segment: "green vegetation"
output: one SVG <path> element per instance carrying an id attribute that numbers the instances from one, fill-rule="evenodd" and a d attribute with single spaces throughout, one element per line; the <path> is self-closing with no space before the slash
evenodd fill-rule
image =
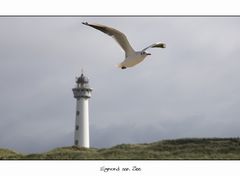
<path id="1" fill-rule="evenodd" d="M 0 159 L 2 160 L 6 159 L 4 160 L 17 159 L 21 159 L 22 155 L 17 153 L 17 152 L 12 151 L 7 149 L 0 149 Z"/>
<path id="2" fill-rule="evenodd" d="M 17 153 L 9 150 L 4 149 L 0 149 L 0 159 L 6 159 L 10 160 L 14 159 L 21 160 L 86 160 L 119 160 L 123 159 L 124 160 L 220 160 L 224 159 L 231 160 L 240 160 L 240 138 L 212 138 L 200 139 L 194 138 L 192 139 L 165 140 L 148 144 L 123 144 L 115 146 L 111 148 L 102 149 L 90 148 L 90 149 L 75 147 L 76 146 L 68 147 L 58 148 L 45 153 L 39 154 L 30 154 L 26 155 Z"/>

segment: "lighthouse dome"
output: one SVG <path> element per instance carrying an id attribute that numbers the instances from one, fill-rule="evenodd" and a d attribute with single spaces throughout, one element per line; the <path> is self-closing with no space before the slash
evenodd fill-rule
<path id="1" fill-rule="evenodd" d="M 81 84 L 88 84 L 89 81 L 87 77 L 82 74 L 81 75 L 78 79 L 77 77 L 76 83 Z"/>

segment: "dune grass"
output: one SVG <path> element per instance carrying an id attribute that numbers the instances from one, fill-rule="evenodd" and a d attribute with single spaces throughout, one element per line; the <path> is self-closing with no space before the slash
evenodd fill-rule
<path id="1" fill-rule="evenodd" d="M 108 148 L 99 149 L 95 148 L 86 149 L 73 146 L 67 147 L 57 148 L 45 153 L 37 154 L 29 154 L 25 155 L 14 152 L 7 149 L 0 149 L 0 159 L 11 160 L 76 160 L 240 160 L 240 138 L 209 138 L 203 139 L 195 138 L 189 139 L 164 140 L 147 144 L 123 144 Z"/>

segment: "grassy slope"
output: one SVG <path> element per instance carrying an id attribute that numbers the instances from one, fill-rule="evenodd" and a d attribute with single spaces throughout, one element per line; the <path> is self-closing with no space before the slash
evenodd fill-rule
<path id="1" fill-rule="evenodd" d="M 166 140 L 161 141 L 148 144 L 124 144 L 118 145 L 114 147 L 106 149 L 95 149 L 93 148 L 89 149 L 74 147 L 68 147 L 58 148 L 48 152 L 40 154 L 33 154 L 25 155 L 16 153 L 9 150 L 0 149 L 0 159 L 25 159 L 30 160 L 34 159 L 38 160 L 41 159 L 48 160 L 52 159 L 57 160 L 77 160 L 88 159 L 99 160 L 103 159 L 106 160 L 110 159 L 112 160 L 127 159 L 136 160 L 155 159 L 159 160 L 164 159 L 164 160 L 169 159 L 171 160 L 180 159 L 235 159 L 240 160 L 240 138 L 212 138 L 210 139 L 188 139 Z"/>
<path id="2" fill-rule="evenodd" d="M 5 159 L 19 159 L 23 156 L 22 155 L 17 153 L 17 152 L 12 151 L 8 149 L 0 149 L 0 159 L 4 160 Z"/>

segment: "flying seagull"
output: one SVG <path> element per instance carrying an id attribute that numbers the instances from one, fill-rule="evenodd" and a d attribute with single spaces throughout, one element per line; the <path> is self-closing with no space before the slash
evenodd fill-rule
<path id="1" fill-rule="evenodd" d="M 144 60 L 146 57 L 147 56 L 152 54 L 146 52 L 147 49 L 152 48 L 164 48 L 167 46 L 163 43 L 157 42 L 147 47 L 140 51 L 135 51 L 130 44 L 125 34 L 115 29 L 104 25 L 96 24 L 90 24 L 86 22 L 82 22 L 82 24 L 89 26 L 101 31 L 110 36 L 114 38 L 125 52 L 125 57 L 124 61 L 119 64 L 118 67 L 124 69 L 125 69 L 128 67 L 132 67 Z"/>

